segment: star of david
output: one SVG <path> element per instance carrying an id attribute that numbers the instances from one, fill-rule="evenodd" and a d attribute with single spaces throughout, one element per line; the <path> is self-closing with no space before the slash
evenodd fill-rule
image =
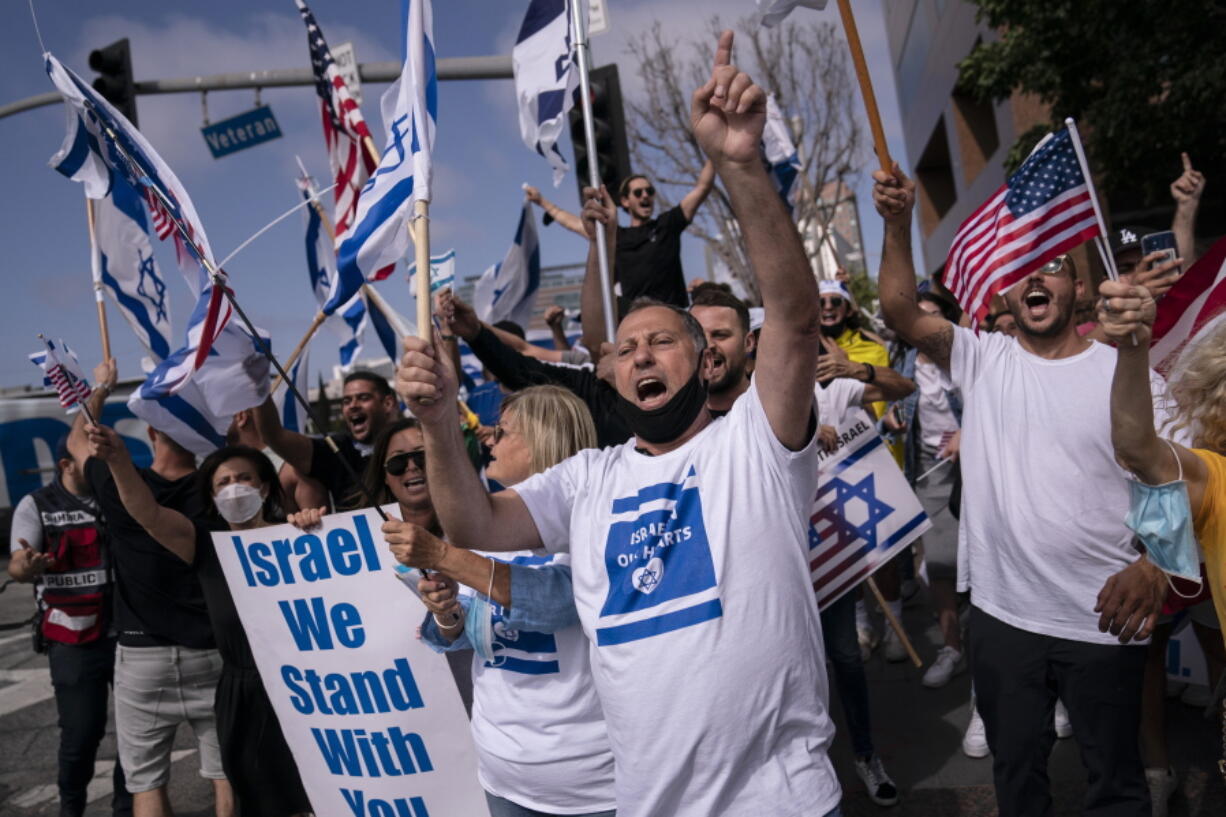
<path id="1" fill-rule="evenodd" d="M 637 578 L 636 584 L 638 589 L 644 592 L 650 592 L 654 587 L 658 585 L 660 579 L 659 572 L 648 568 L 644 568 Z"/>
<path id="2" fill-rule="evenodd" d="M 878 499 L 875 492 L 874 476 L 870 473 L 854 485 L 837 478 L 831 482 L 835 495 L 812 519 L 811 535 L 822 520 L 832 523 L 822 537 L 836 536 L 835 548 L 841 548 L 862 539 L 874 550 L 877 546 L 877 525 L 895 509 Z M 863 522 L 857 526 L 848 519 L 848 504 L 856 500 L 862 501 L 867 513 Z"/>
<path id="3" fill-rule="evenodd" d="M 137 293 L 143 297 L 154 306 L 156 312 L 155 321 L 163 321 L 167 319 L 165 300 L 165 294 L 166 288 L 165 284 L 156 273 L 154 266 L 154 260 L 153 255 L 142 257 L 139 269 L 140 279 L 138 284 Z M 146 287 L 147 281 L 153 289 L 152 294 Z"/>

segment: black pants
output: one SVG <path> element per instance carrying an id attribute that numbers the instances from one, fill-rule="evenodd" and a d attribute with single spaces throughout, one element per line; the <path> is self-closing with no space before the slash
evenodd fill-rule
<path id="1" fill-rule="evenodd" d="M 81 645 L 68 645 L 52 642 L 48 646 L 48 656 L 58 715 L 60 733 L 58 785 L 61 817 L 79 817 L 85 812 L 87 787 L 94 774 L 94 766 L 97 750 L 106 730 L 109 691 L 114 669 L 115 641 L 110 638 Z M 114 815 L 131 815 L 132 799 L 125 786 L 122 768 L 116 758 L 113 777 L 112 809 Z"/>
<path id="2" fill-rule="evenodd" d="M 1139 751 L 1140 706 L 1146 647 L 1091 644 L 1032 633 L 1010 626 L 973 606 L 969 626 L 970 659 L 977 703 L 993 758 L 994 782 L 1000 817 L 1049 817 L 1054 814 L 1047 772 L 1049 754 L 1055 740 L 1053 717 L 1057 695 L 1066 707 L 1089 779 L 1082 814 L 1097 817 L 1149 817 L 1152 808 Z"/>

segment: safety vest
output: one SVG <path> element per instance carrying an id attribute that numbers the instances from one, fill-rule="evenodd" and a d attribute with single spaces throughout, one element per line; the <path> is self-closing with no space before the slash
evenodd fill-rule
<path id="1" fill-rule="evenodd" d="M 97 512 L 83 501 L 66 490 L 57 478 L 54 482 L 31 493 L 42 522 L 44 552 L 53 556 L 54 562 L 43 574 L 38 585 L 42 634 L 47 640 L 67 644 L 80 644 L 93 641 L 107 634 L 109 624 L 111 575 L 108 550 L 98 525 Z"/>

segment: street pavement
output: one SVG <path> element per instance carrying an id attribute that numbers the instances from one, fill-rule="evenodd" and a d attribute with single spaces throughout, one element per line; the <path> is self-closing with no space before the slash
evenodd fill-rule
<path id="1" fill-rule="evenodd" d="M 875 746 L 902 792 L 900 804 L 887 810 L 871 803 L 854 771 L 851 750 L 842 732 L 844 719 L 836 696 L 831 705 L 840 733 L 835 742 L 833 760 L 845 790 L 843 810 L 846 817 L 988 817 L 997 813 L 991 785 L 991 759 L 973 760 L 963 755 L 959 746 L 968 717 L 969 675 L 964 672 L 943 689 L 927 689 L 920 684 L 921 671 L 908 664 L 887 664 L 876 651 L 867 666 Z M 56 787 L 57 720 L 45 656 L 33 654 L 27 629 L 0 631 L 0 815 L 18 817 L 58 815 Z M 1171 755 L 1180 779 L 1180 789 L 1171 802 L 1171 817 L 1223 817 L 1226 813 L 1226 789 L 1215 767 L 1221 739 L 1213 724 L 1202 719 L 1200 712 L 1174 700 L 1166 704 Z M 177 737 L 171 777 L 171 800 L 179 817 L 206 817 L 211 814 L 210 785 L 198 776 L 198 758 L 190 730 L 184 727 Z M 1085 775 L 1074 738 L 1058 741 L 1049 764 L 1057 816 L 1078 815 L 1085 788 Z M 99 752 L 88 817 L 110 815 L 111 771 L 115 758 L 113 721 Z M 921 603 L 906 607 L 903 619 L 923 660 L 931 661 L 939 645 L 937 628 Z M 0 596 L 0 624 L 25 619 L 34 610 L 29 587 L 12 583 Z"/>

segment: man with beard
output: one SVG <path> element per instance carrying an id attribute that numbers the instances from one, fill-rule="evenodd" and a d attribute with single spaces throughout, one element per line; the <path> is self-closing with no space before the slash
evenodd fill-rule
<path id="1" fill-rule="evenodd" d="M 960 454 L 963 482 L 958 550 L 958 590 L 971 592 L 969 645 L 973 682 L 990 749 L 999 811 L 1003 817 L 1052 813 L 1046 763 L 1056 736 L 1052 718 L 1058 696 L 1065 705 L 1089 775 L 1083 810 L 1085 814 L 1149 816 L 1151 806 L 1137 743 L 1146 648 L 1128 643 L 1149 638 L 1167 591 L 1165 575 L 1135 550 L 1124 520 L 1130 506 L 1126 475 L 1113 456 L 1109 400 L 1117 353 L 1111 347 L 1079 337 L 1072 319 L 1080 284 L 1066 256 L 1033 271 L 1004 295 L 1019 329 L 1015 339 L 998 333 L 978 334 L 918 308 L 910 242 L 914 185 L 895 165 L 892 173 L 875 172 L 874 203 L 886 222 L 879 285 L 886 324 L 943 370 L 961 391 L 964 406 Z M 1162 380 L 1151 376 L 1151 396 L 1161 405 Z"/>
<path id="2" fill-rule="evenodd" d="M 627 314 L 617 330 L 613 368 L 620 409 L 635 437 L 619 447 L 586 450 L 506 491 L 487 496 L 474 472 L 445 466 L 463 444 L 452 417 L 442 410 L 457 390 L 455 369 L 423 339 L 406 338 L 396 386 L 423 423 L 429 484 L 440 518 L 453 544 L 499 551 L 541 547 L 571 553 L 574 595 L 580 622 L 592 643 L 592 668 L 617 766 L 616 797 L 620 817 L 836 813 L 841 793 L 827 753 L 834 731 L 825 705 L 828 698 L 820 628 L 807 571 L 807 524 L 818 475 L 817 427 L 812 392 L 820 332 L 815 283 L 802 244 L 759 157 L 766 110 L 765 92 L 730 64 L 732 31 L 721 34 L 710 80 L 693 95 L 691 118 L 696 141 L 720 174 L 731 201 L 766 308 L 753 383 L 723 418 L 711 418 L 702 381 L 707 339 L 694 316 L 671 305 L 645 304 Z M 412 544 L 414 534 L 404 522 L 388 522 L 383 529 L 389 544 Z"/>
<path id="3" fill-rule="evenodd" d="M 355 371 L 345 377 L 342 395 L 342 412 L 349 434 L 330 434 L 325 438 L 316 438 L 285 429 L 281 423 L 271 396 L 256 409 L 256 423 L 260 436 L 275 453 L 300 473 L 321 483 L 330 493 L 334 507 L 347 503 L 359 495 L 359 479 L 365 470 L 372 446 L 380 431 L 398 416 L 398 400 L 385 379 L 371 372 Z"/>

